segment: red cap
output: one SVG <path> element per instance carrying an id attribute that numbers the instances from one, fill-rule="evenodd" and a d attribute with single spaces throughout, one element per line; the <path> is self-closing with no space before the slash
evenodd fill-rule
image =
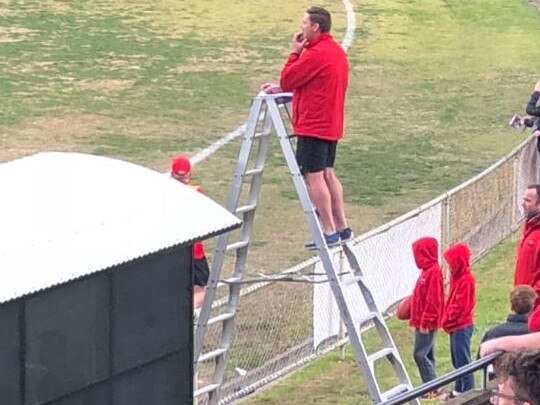
<path id="1" fill-rule="evenodd" d="M 171 163 L 171 174 L 178 174 L 184 176 L 190 173 L 191 171 L 191 164 L 188 156 L 184 155 L 179 155 L 172 158 Z"/>

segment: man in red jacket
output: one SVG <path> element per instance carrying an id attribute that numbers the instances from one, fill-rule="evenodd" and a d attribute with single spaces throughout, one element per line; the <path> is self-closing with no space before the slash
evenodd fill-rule
<path id="1" fill-rule="evenodd" d="M 343 137 L 345 96 L 348 83 L 349 66 L 344 49 L 330 36 L 331 20 L 330 13 L 323 8 L 314 6 L 307 10 L 301 22 L 301 28 L 292 38 L 292 51 L 285 63 L 280 75 L 280 86 L 263 85 L 263 90 L 269 93 L 280 91 L 293 92 L 293 130 L 298 138 L 296 156 L 301 171 L 304 176 L 311 199 L 318 212 L 321 225 L 328 247 L 353 239 L 353 235 L 345 217 L 342 185 L 334 171 L 337 142 Z M 315 242 L 308 242 L 305 248 L 316 249 Z"/>
<path id="2" fill-rule="evenodd" d="M 424 237 L 415 241 L 412 246 L 414 258 L 417 266 L 421 271 L 414 289 L 411 302 L 411 314 L 409 325 L 415 329 L 414 358 L 419 370 L 423 383 L 436 379 L 436 373 L 434 352 L 435 334 L 440 325 L 444 307 L 444 291 L 442 270 L 438 262 L 438 243 L 436 239 L 431 237 Z M 425 398 L 433 398 L 439 395 L 440 391 L 433 391 L 426 394 Z"/>
<path id="3" fill-rule="evenodd" d="M 474 309 L 476 301 L 475 291 L 476 287 L 475 279 L 471 272 L 470 265 L 470 258 L 471 254 L 468 246 L 462 243 L 458 243 L 446 249 L 443 256 L 449 265 L 451 278 L 450 283 L 450 292 L 445 307 L 442 320 L 442 327 L 450 336 L 450 347 L 452 364 L 456 369 L 471 363 L 470 345 L 474 327 L 473 325 Z M 474 374 L 468 374 L 455 381 L 455 391 L 449 395 L 453 397 L 474 388 Z"/>
<path id="4" fill-rule="evenodd" d="M 192 253 L 194 266 L 193 277 L 193 306 L 196 311 L 202 306 L 204 299 L 206 287 L 209 276 L 209 268 L 203 243 L 200 241 L 193 242 Z M 192 185 L 190 181 L 191 175 L 191 164 L 189 158 L 185 155 L 177 155 L 171 161 L 171 177 L 191 187 L 197 191 L 203 192 L 202 187 L 197 185 Z"/>
<path id="5" fill-rule="evenodd" d="M 525 222 L 522 236 L 517 245 L 516 263 L 515 268 L 514 285 L 528 285 L 534 288 L 538 295 L 540 292 L 540 184 L 535 184 L 528 187 L 525 191 L 522 200 L 522 206 L 525 218 Z M 535 306 L 539 304 L 538 298 Z"/>

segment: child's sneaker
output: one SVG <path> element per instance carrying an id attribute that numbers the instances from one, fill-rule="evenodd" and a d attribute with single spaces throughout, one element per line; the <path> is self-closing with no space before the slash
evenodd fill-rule
<path id="1" fill-rule="evenodd" d="M 328 235 L 324 234 L 325 240 L 328 247 L 334 247 L 339 245 L 340 243 L 340 233 L 338 232 L 332 233 L 334 234 Z M 309 250 L 313 250 L 317 249 L 316 243 L 315 241 L 311 241 L 305 244 L 305 248 Z"/>
<path id="2" fill-rule="evenodd" d="M 339 233 L 340 239 L 342 243 L 348 242 L 354 238 L 354 234 L 351 229 L 352 228 L 348 227 L 342 230 L 338 231 Z"/>
<path id="3" fill-rule="evenodd" d="M 433 390 L 426 393 L 422 395 L 421 399 L 436 399 L 443 395 L 446 391 L 442 388 L 434 390 Z"/>

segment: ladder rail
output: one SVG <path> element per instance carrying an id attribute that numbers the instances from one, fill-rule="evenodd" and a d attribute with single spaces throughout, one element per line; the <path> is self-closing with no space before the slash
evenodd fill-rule
<path id="1" fill-rule="evenodd" d="M 214 301 L 217 291 L 219 279 L 224 262 L 230 233 L 229 232 L 219 235 L 213 259 L 205 296 L 195 331 L 194 344 L 194 357 L 195 369 L 198 364 L 198 358 L 201 351 L 208 320 L 210 317 L 212 304 Z M 226 204 L 226 208 L 232 213 L 234 213 L 238 204 L 241 194 L 244 181 L 244 174 L 247 170 L 253 140 L 252 138 L 256 131 L 263 102 L 259 99 L 255 98 L 252 103 L 242 143 L 238 161 Z M 241 227 L 241 232 L 245 232 L 245 223 Z"/>

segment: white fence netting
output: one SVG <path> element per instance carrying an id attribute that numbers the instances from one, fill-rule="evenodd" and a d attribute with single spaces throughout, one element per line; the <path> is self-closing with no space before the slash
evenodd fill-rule
<path id="1" fill-rule="evenodd" d="M 418 273 L 412 256 L 411 243 L 420 236 L 433 236 L 439 240 L 442 249 L 459 240 L 470 244 L 475 261 L 518 228 L 520 221 L 520 200 L 525 187 L 537 181 L 538 165 L 535 139 L 530 138 L 505 157 L 479 175 L 427 204 L 391 222 L 355 239 L 354 246 L 360 259 L 360 264 L 380 310 L 384 312 L 398 300 L 410 294 Z M 339 314 L 327 284 L 291 283 L 261 283 L 242 288 L 242 296 L 239 303 L 233 342 L 229 351 L 220 403 L 227 404 L 241 397 L 347 341 L 340 332 Z M 284 272 L 301 271 L 317 274 L 321 272 L 317 260 L 310 260 Z M 214 365 L 209 363 L 199 367 L 198 380 L 203 383 L 211 378 Z M 204 342 L 214 347 L 221 332 L 218 328 L 208 327 Z M 215 303 L 213 312 L 225 311 L 226 300 Z M 365 305 L 359 297 L 358 315 L 365 310 Z M 339 256 L 336 261 L 344 262 Z"/>

